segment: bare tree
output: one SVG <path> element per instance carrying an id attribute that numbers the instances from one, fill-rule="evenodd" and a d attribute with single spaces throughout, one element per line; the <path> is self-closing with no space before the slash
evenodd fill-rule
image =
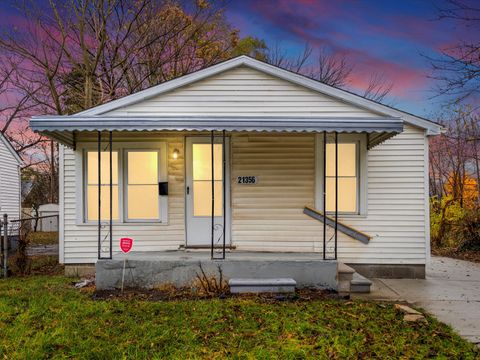
<path id="1" fill-rule="evenodd" d="M 0 61 L 0 96 L 3 100 L 0 106 L 0 133 L 7 137 L 13 145 L 16 151 L 22 154 L 33 149 L 40 143 L 46 140 L 40 136 L 33 134 L 28 128 L 28 122 L 27 118 L 30 114 L 34 106 L 31 100 L 30 93 L 22 92 L 14 86 L 18 72 L 17 63 L 11 59 L 5 58 Z"/>
<path id="2" fill-rule="evenodd" d="M 296 56 L 289 56 L 289 54 L 277 44 L 272 48 L 267 50 L 266 61 L 271 64 L 291 71 L 296 73 L 300 73 L 311 78 L 331 86 L 342 88 L 348 87 L 351 76 L 354 70 L 354 66 L 350 63 L 345 55 L 336 54 L 329 51 L 324 47 L 318 49 L 315 60 L 311 61 L 315 50 L 307 44 L 301 52 Z M 372 74 L 369 80 L 369 83 L 362 96 L 371 100 L 379 102 L 383 102 L 393 89 L 394 83 L 390 81 L 382 74 Z"/>
<path id="3" fill-rule="evenodd" d="M 17 96 L 8 107 L 1 111 L 2 123 L 2 133 L 12 129 L 10 136 L 17 149 L 26 150 L 27 156 L 37 167 L 40 163 L 39 156 L 44 156 L 43 162 L 50 165 L 51 192 L 53 200 L 56 174 L 56 146 L 51 142 L 46 153 L 42 143 L 47 140 L 34 135 L 23 126 L 24 118 L 36 113 L 64 114 L 73 113 L 137 91 L 215 63 L 227 58 L 238 40 L 238 32 L 231 28 L 217 2 L 193 1 L 188 5 L 168 1 L 154 0 L 51 0 L 41 6 L 34 0 L 10 0 L 24 17 L 26 25 L 19 28 L 6 26 L 0 33 L 0 50 L 8 70 L 0 80 L 3 87 L 8 86 Z M 42 150 L 37 154 L 32 154 L 33 148 Z"/>
<path id="4" fill-rule="evenodd" d="M 442 120 L 443 126 L 447 129 L 446 133 L 432 139 L 430 143 L 430 182 L 432 195 L 436 195 L 440 198 L 445 195 L 449 195 L 463 206 L 466 195 L 473 194 L 477 194 L 476 204 L 480 205 L 479 187 L 480 181 L 479 154 L 480 128 L 480 122 L 479 117 L 473 114 L 469 108 L 461 108 L 448 112 L 448 119 Z"/>
<path id="5" fill-rule="evenodd" d="M 349 63 L 344 55 L 329 54 L 324 47 L 318 50 L 318 56 L 309 76 L 326 84 L 337 87 L 344 87 L 348 85 L 349 79 L 354 67 Z"/>
<path id="6" fill-rule="evenodd" d="M 368 85 L 363 94 L 364 97 L 377 102 L 383 102 L 386 97 L 391 91 L 393 89 L 394 83 L 386 78 L 384 74 L 375 73 L 370 76 Z"/>
<path id="7" fill-rule="evenodd" d="M 278 67 L 297 73 L 303 73 L 306 65 L 310 59 L 313 51 L 313 48 L 307 44 L 306 44 L 301 52 L 297 55 L 293 57 L 286 52 L 277 42 L 273 48 L 269 48 L 266 52 L 266 62 Z"/>
<path id="8" fill-rule="evenodd" d="M 431 77 L 438 80 L 437 92 L 441 95 L 452 95 L 454 103 L 458 103 L 479 93 L 480 89 L 480 41 L 475 40 L 461 40 L 456 44 L 445 49 L 436 57 L 428 57 L 435 74 Z M 480 6 L 475 6 L 473 2 L 468 2 L 461 0 L 446 0 L 445 6 L 439 9 L 439 20 L 446 19 L 452 20 L 462 27 L 466 28 L 469 32 L 478 31 L 480 26 Z"/>

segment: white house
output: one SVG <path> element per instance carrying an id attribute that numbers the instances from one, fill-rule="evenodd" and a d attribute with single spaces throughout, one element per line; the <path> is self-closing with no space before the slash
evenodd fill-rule
<path id="1" fill-rule="evenodd" d="M 37 116 L 30 121 L 32 129 L 60 142 L 60 261 L 68 266 L 96 263 L 100 258 L 119 258 L 119 238 L 134 238 L 134 254 L 155 254 L 170 250 L 197 248 L 214 249 L 213 257 L 225 242 L 226 259 L 238 253 L 300 253 L 350 264 L 363 274 L 397 277 L 423 277 L 425 265 L 429 258 L 428 138 L 441 132 L 438 124 L 245 56 L 241 56 L 71 116 Z M 324 219 L 324 203 L 329 216 Z"/>
<path id="2" fill-rule="evenodd" d="M 43 204 L 39 206 L 38 211 L 38 217 L 42 219 L 38 219 L 37 231 L 48 232 L 58 232 L 58 224 L 59 208 L 58 204 L 49 203 L 47 204 Z M 32 210 L 32 217 L 36 217 L 36 213 Z M 32 219 L 32 224 L 34 221 Z"/>
<path id="3" fill-rule="evenodd" d="M 4 135 L 0 133 L 0 216 L 7 214 L 9 219 L 11 220 L 20 218 L 21 206 L 21 179 L 20 170 L 23 163 L 20 157 L 8 140 Z"/>

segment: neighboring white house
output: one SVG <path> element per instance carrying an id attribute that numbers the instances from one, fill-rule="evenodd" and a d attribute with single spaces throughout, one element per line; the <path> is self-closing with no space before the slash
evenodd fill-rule
<path id="1" fill-rule="evenodd" d="M 58 226 L 59 206 L 58 204 L 51 203 L 47 204 L 43 204 L 39 206 L 38 211 L 38 216 L 39 218 L 37 226 L 37 231 L 46 232 L 54 232 L 58 231 Z M 36 212 L 32 211 L 31 217 L 37 217 Z"/>
<path id="2" fill-rule="evenodd" d="M 60 261 L 68 265 L 92 264 L 109 253 L 108 238 L 112 234 L 114 258 L 120 250 L 118 243 L 121 237 L 135 238 L 135 251 L 148 253 L 192 247 L 210 247 L 213 240 L 217 246 L 223 239 L 231 251 L 321 253 L 338 251 L 338 259 L 372 275 L 422 277 L 430 255 L 429 238 L 428 139 L 442 130 L 438 124 L 245 56 L 241 56 L 71 116 L 41 116 L 32 118 L 30 127 L 60 143 Z M 333 249 L 333 227 L 329 225 L 324 239 L 322 216 L 325 188 L 327 213 L 333 219 L 337 207 L 340 223 L 337 246 Z M 335 134 L 338 134 L 338 171 L 335 172 Z M 338 187 L 338 203 L 335 207 L 335 183 Z M 113 152 L 109 152 L 110 133 Z M 110 158 L 112 175 L 110 183 Z"/>
<path id="3" fill-rule="evenodd" d="M 23 163 L 19 155 L 18 154 L 4 135 L 0 133 L 0 216 L 7 214 L 9 219 L 11 220 L 20 218 L 21 206 L 21 177 L 20 170 Z"/>

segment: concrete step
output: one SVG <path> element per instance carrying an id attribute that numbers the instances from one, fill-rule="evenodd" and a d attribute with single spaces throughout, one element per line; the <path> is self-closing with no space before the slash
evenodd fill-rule
<path id="1" fill-rule="evenodd" d="M 370 293 L 370 288 L 373 282 L 356 272 L 353 274 L 353 278 L 350 282 L 350 292 L 353 293 Z"/>
<path id="2" fill-rule="evenodd" d="M 350 281 L 352 280 L 354 272 L 356 271 L 352 268 L 342 263 L 338 263 L 337 271 L 338 281 L 338 292 L 342 294 L 349 294 L 350 292 Z"/>
<path id="3" fill-rule="evenodd" d="M 366 278 L 359 274 L 351 267 L 347 265 L 342 263 L 338 263 L 338 269 L 337 267 L 338 275 L 338 292 L 342 294 L 357 293 L 369 293 L 372 282 Z"/>
<path id="4" fill-rule="evenodd" d="M 297 284 L 295 280 L 290 278 L 272 278 L 264 279 L 242 278 L 232 278 L 229 280 L 230 292 L 233 293 L 290 293 L 295 291 L 296 284 Z"/>
<path id="5" fill-rule="evenodd" d="M 346 281 L 351 281 L 355 272 L 355 270 L 349 266 L 343 263 L 338 262 L 338 280 L 341 281 L 345 280 Z"/>

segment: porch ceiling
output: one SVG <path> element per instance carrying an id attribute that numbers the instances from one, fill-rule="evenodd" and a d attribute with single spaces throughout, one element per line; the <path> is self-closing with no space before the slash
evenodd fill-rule
<path id="1" fill-rule="evenodd" d="M 257 132 L 310 132 L 369 133 L 368 147 L 370 148 L 403 131 L 403 119 L 393 117 L 343 118 L 309 117 L 240 117 L 224 116 L 220 117 L 186 116 L 165 117 L 111 116 L 77 116 L 43 116 L 33 117 L 29 126 L 36 132 L 43 134 L 67 146 L 74 146 L 74 133 L 82 131 L 198 131 Z"/>

